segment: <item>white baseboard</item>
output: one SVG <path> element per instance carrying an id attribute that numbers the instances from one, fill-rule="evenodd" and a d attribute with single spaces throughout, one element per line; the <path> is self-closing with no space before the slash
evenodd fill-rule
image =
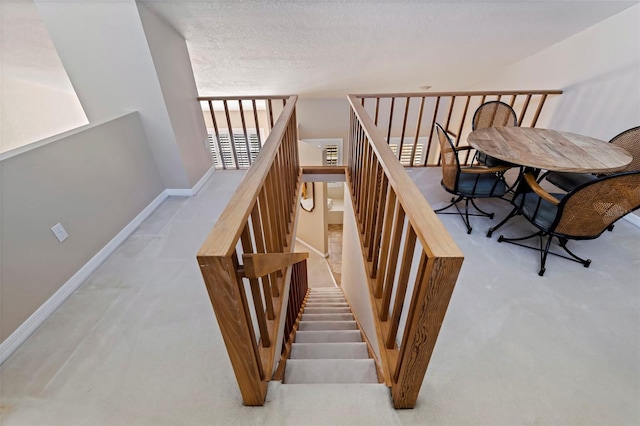
<path id="1" fill-rule="evenodd" d="M 637 215 L 633 213 L 626 214 L 623 218 L 635 226 L 639 228 L 640 228 L 640 216 Z"/>
<path id="2" fill-rule="evenodd" d="M 163 191 L 108 243 L 79 270 L 57 291 L 6 339 L 0 345 L 0 365 L 32 334 L 76 289 L 80 287 L 83 283 L 112 252 L 168 197 L 167 190 Z"/>
<path id="3" fill-rule="evenodd" d="M 207 181 L 215 171 L 215 167 L 213 165 L 191 189 L 179 189 L 181 188 L 173 189 L 166 189 L 167 195 L 170 196 L 176 196 L 189 197 L 194 196 L 200 191 Z"/>
<path id="4" fill-rule="evenodd" d="M 194 196 L 203 188 L 207 181 L 212 175 L 215 171 L 215 167 L 211 165 L 211 167 L 201 178 L 194 186 L 192 189 L 192 195 Z"/>
<path id="5" fill-rule="evenodd" d="M 303 240 L 299 239 L 301 238 L 296 238 L 296 241 L 304 245 L 310 250 L 323 257 L 326 258 L 329 256 L 329 253 L 323 253 L 312 246 L 308 243 Z"/>

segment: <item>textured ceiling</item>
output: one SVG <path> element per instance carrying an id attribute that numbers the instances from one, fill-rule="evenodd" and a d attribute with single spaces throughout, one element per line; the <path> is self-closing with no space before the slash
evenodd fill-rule
<path id="1" fill-rule="evenodd" d="M 74 92 L 55 48 L 41 19 L 32 0 L 0 0 L 0 64 L 2 72 L 2 76 L 22 80 L 55 88 L 59 90 Z"/>
<path id="2" fill-rule="evenodd" d="M 529 56 L 639 2 L 635 1 L 402 1 L 313 0 L 283 1 L 272 0 L 252 1 L 227 0 L 191 1 L 166 0 L 143 2 L 180 32 L 187 40 L 200 95 L 300 94 L 309 97 L 331 97 L 360 92 L 416 91 L 427 84 L 435 90 L 463 89 L 475 83 L 494 70 Z M 2 75 L 68 90 L 72 89 L 63 67 L 32 0 L 0 0 L 0 26 Z"/>
<path id="3" fill-rule="evenodd" d="M 527 57 L 637 3 L 614 1 L 370 1 L 344 0 L 303 1 L 146 1 L 146 4 L 181 33 L 187 41 L 200 95 L 300 94 L 307 97 L 330 97 L 353 93 L 400 91 L 419 91 L 421 86 L 432 86 L 434 90 L 463 89 L 477 82 L 492 71 Z"/>

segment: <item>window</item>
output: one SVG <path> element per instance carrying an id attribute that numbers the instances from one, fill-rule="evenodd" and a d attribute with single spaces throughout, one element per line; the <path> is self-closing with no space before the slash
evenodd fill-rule
<path id="1" fill-rule="evenodd" d="M 413 164 L 411 164 L 411 158 L 414 148 L 414 138 L 410 137 L 405 137 L 402 146 L 402 151 L 400 157 L 401 164 L 405 166 L 422 165 L 424 161 L 424 149 L 427 143 L 427 137 L 421 137 L 418 139 L 418 143 L 415 148 L 415 154 Z M 400 143 L 400 138 L 392 137 L 390 140 L 389 147 L 398 159 L 398 147 Z"/>
<path id="2" fill-rule="evenodd" d="M 215 167 L 218 169 L 226 168 L 231 169 L 247 169 L 254 162 L 258 155 L 264 142 L 264 133 L 262 128 L 259 136 L 255 129 L 247 129 L 248 145 L 246 140 L 243 129 L 232 129 L 233 137 L 233 147 L 231 143 L 231 135 L 228 129 L 222 128 L 218 131 L 219 137 L 219 147 L 216 141 L 214 129 L 208 129 L 208 140 L 209 146 L 214 162 Z M 237 165 L 234 156 L 234 148 L 235 150 L 235 158 L 237 158 Z"/>

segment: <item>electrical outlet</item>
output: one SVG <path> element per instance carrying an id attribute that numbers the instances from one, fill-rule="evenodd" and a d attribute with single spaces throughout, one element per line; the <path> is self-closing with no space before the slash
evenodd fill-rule
<path id="1" fill-rule="evenodd" d="M 68 234 L 67 232 L 61 224 L 62 223 L 56 223 L 58 224 L 54 225 L 51 229 L 54 235 L 55 235 L 59 242 L 62 242 L 68 238 Z"/>

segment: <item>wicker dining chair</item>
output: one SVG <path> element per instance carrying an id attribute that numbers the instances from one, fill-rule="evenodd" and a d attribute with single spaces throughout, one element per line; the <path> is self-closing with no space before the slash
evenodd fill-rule
<path id="1" fill-rule="evenodd" d="M 458 156 L 458 152 L 471 150 L 471 146 L 455 147 L 447 133 L 437 122 L 436 127 L 441 153 L 442 177 L 441 185 L 448 192 L 456 196 L 451 199 L 451 203 L 442 208 L 435 210 L 436 213 L 447 214 L 456 214 L 460 215 L 467 229 L 469 235 L 472 231 L 469 216 L 481 216 L 493 218 L 494 214 L 483 211 L 474 202 L 474 198 L 504 197 L 506 190 L 506 184 L 496 173 L 505 171 L 509 167 L 490 167 L 478 166 L 461 168 Z M 457 213 L 441 213 L 452 206 L 456 207 Z M 461 201 L 465 202 L 464 214 L 457 205 Z M 471 203 L 478 213 L 469 213 L 469 203 Z"/>
<path id="2" fill-rule="evenodd" d="M 623 171 L 633 171 L 640 170 L 640 126 L 626 130 L 610 140 L 611 144 L 618 146 L 626 150 L 633 157 L 632 161 Z M 580 173 L 560 172 L 549 172 L 544 175 L 545 179 L 554 185 L 566 191 L 571 191 L 577 187 L 593 180 L 597 179 L 598 175 Z"/>
<path id="3" fill-rule="evenodd" d="M 517 117 L 515 112 L 512 107 L 505 103 L 500 101 L 490 101 L 484 103 L 477 108 L 472 119 L 472 130 L 476 130 L 491 127 L 505 127 L 517 125 Z M 478 163 L 486 165 L 490 167 L 501 166 L 514 166 L 507 162 L 497 159 L 482 152 L 478 151 L 476 154 L 475 159 Z"/>
<path id="4" fill-rule="evenodd" d="M 597 238 L 618 219 L 640 207 L 640 171 L 633 171 L 600 177 L 576 188 L 567 194 L 550 194 L 542 189 L 532 174 L 526 173 L 524 178 L 532 192 L 519 193 L 512 202 L 523 216 L 539 230 L 534 234 L 518 238 L 506 238 L 501 234 L 497 242 L 505 242 L 540 251 L 541 259 L 540 276 L 544 275 L 547 256 L 551 254 L 580 263 L 585 267 L 590 267 L 591 259 L 582 259 L 567 248 L 567 240 L 584 240 Z M 558 238 L 559 245 L 570 257 L 549 251 L 553 238 Z M 540 240 L 539 248 L 519 243 L 537 236 Z M 543 237 L 548 237 L 543 250 Z"/>

